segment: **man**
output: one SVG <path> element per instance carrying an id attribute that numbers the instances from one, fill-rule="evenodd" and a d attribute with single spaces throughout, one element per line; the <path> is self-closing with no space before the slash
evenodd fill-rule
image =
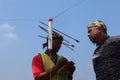
<path id="1" fill-rule="evenodd" d="M 93 59 L 93 63 L 94 69 L 96 76 L 96 80 L 120 80 L 120 36 L 115 36 L 111 37 L 107 34 L 107 30 L 106 26 L 103 22 L 99 20 L 97 20 L 90 22 L 88 25 L 88 36 L 92 43 L 96 44 L 97 47 L 95 51 L 94 52 L 92 59 Z"/>
<path id="2" fill-rule="evenodd" d="M 63 37 L 61 35 L 56 32 L 54 32 L 52 36 L 53 40 L 52 45 L 53 45 L 52 50 L 49 50 L 48 47 L 45 51 L 45 52 L 39 54 L 33 57 L 32 64 L 32 71 L 34 79 L 35 80 L 72 80 L 72 76 L 75 69 L 74 63 L 72 61 L 68 61 L 67 59 L 62 56 L 58 55 L 57 53 L 61 47 L 62 41 L 63 41 Z M 48 38 L 47 41 L 44 45 L 43 43 L 43 48 L 47 46 L 48 46 Z"/>

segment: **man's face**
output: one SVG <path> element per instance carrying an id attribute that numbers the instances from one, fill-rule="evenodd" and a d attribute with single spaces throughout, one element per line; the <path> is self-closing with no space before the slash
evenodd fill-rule
<path id="1" fill-rule="evenodd" d="M 58 39 L 54 39 L 53 42 L 52 46 L 53 44 L 53 52 L 58 52 L 61 47 L 62 41 L 63 40 Z"/>
<path id="2" fill-rule="evenodd" d="M 91 42 L 96 43 L 98 43 L 98 40 L 100 40 L 100 34 L 101 36 L 100 32 L 101 32 L 99 28 L 94 27 L 90 27 L 89 29 L 88 27 L 88 36 L 91 41 Z"/>

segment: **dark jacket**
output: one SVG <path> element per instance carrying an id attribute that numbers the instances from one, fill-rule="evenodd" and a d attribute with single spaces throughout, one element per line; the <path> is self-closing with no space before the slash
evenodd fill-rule
<path id="1" fill-rule="evenodd" d="M 120 36 L 108 37 L 107 35 L 103 41 L 104 43 L 100 46 L 97 47 L 94 53 L 93 58 L 93 62 L 94 70 L 96 74 L 96 80 L 120 80 Z"/>

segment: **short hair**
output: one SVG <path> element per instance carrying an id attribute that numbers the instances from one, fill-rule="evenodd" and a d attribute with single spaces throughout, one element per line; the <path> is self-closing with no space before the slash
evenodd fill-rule
<path id="1" fill-rule="evenodd" d="M 55 39 L 59 39 L 63 41 L 63 37 L 60 33 L 53 31 L 52 35 L 53 41 Z"/>
<path id="2" fill-rule="evenodd" d="M 105 31 L 103 32 L 107 33 L 107 28 L 104 22 L 99 20 L 94 20 L 90 22 L 87 26 L 88 28 L 93 27 L 100 27 Z"/>

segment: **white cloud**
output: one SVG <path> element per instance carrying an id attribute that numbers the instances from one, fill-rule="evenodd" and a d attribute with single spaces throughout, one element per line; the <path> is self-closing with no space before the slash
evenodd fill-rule
<path id="1" fill-rule="evenodd" d="M 6 33 L 3 35 L 5 38 L 12 39 L 16 39 L 17 38 L 16 34 L 12 33 Z"/>
<path id="2" fill-rule="evenodd" d="M 18 36 L 14 33 L 12 32 L 15 30 L 15 26 L 11 26 L 8 24 L 4 24 L 0 25 L 0 35 L 5 38 L 8 39 L 16 39 L 17 37 Z"/>
<path id="3" fill-rule="evenodd" d="M 10 31 L 14 30 L 15 27 L 13 26 L 11 26 L 7 24 L 2 24 L 1 26 L 0 24 L 0 29 L 3 30 Z"/>

